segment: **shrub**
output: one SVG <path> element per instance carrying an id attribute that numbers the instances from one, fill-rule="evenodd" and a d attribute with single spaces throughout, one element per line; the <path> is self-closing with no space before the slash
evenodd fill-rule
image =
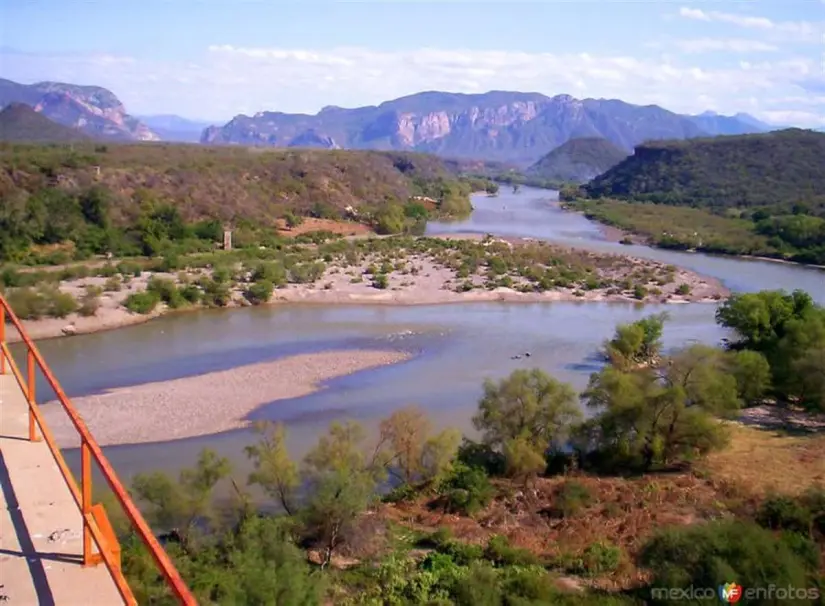
<path id="1" fill-rule="evenodd" d="M 202 278 L 199 282 L 203 292 L 201 298 L 201 302 L 205 305 L 213 307 L 222 307 L 227 305 L 231 299 L 231 293 L 228 284 L 207 278 Z"/>
<path id="2" fill-rule="evenodd" d="M 450 476 L 443 480 L 438 490 L 443 496 L 444 508 L 450 512 L 470 515 L 485 507 L 493 497 L 494 491 L 484 470 L 479 468 L 472 468 L 458 462 L 454 467 Z"/>
<path id="3" fill-rule="evenodd" d="M 511 546 L 507 537 L 500 535 L 495 535 L 489 539 L 488 543 L 484 552 L 483 557 L 492 563 L 497 566 L 528 565 L 537 565 L 540 563 L 538 557 L 528 550 L 514 547 Z"/>
<path id="4" fill-rule="evenodd" d="M 590 505 L 593 499 L 592 493 L 588 487 L 581 483 L 575 480 L 567 480 L 560 488 L 551 506 L 547 509 L 546 513 L 552 517 L 559 518 L 565 518 L 574 516 Z"/>
<path id="5" fill-rule="evenodd" d="M 92 292 L 88 292 L 82 296 L 80 300 L 80 305 L 78 312 L 81 316 L 90 317 L 95 315 L 100 306 L 100 299 Z"/>
<path id="6" fill-rule="evenodd" d="M 147 285 L 147 291 L 156 294 L 159 300 L 163 301 L 171 308 L 176 308 L 180 307 L 186 303 L 186 301 L 181 294 L 173 281 L 169 279 L 152 276 Z"/>
<path id="7" fill-rule="evenodd" d="M 786 496 L 769 496 L 761 505 L 757 513 L 756 521 L 763 527 L 775 530 L 784 530 L 801 533 L 805 535 L 809 534 L 811 530 L 812 518 L 811 511 L 799 500 Z"/>
<path id="8" fill-rule="evenodd" d="M 105 283 L 103 289 L 106 292 L 116 292 L 121 290 L 122 282 L 122 278 L 118 275 L 108 277 Z"/>
<path id="9" fill-rule="evenodd" d="M 202 294 L 200 289 L 196 285 L 192 284 L 188 284 L 179 289 L 181 296 L 189 303 L 193 304 L 197 304 L 201 299 Z"/>
<path id="10" fill-rule="evenodd" d="M 286 271 L 282 263 L 276 262 L 264 262 L 256 266 L 252 273 L 252 281 L 268 281 L 275 287 L 285 284 L 287 280 Z"/>
<path id="11" fill-rule="evenodd" d="M 596 575 L 613 572 L 619 568 L 622 557 L 622 552 L 621 547 L 605 542 L 594 542 L 586 548 L 581 556 L 585 573 Z"/>
<path id="12" fill-rule="evenodd" d="M 131 313 L 148 314 L 152 312 L 160 301 L 158 294 L 150 291 L 141 292 L 131 294 L 124 300 L 124 305 Z"/>
<path id="13" fill-rule="evenodd" d="M 678 287 L 675 292 L 679 295 L 685 296 L 690 294 L 691 290 L 690 286 L 686 283 L 681 283 Z"/>
<path id="14" fill-rule="evenodd" d="M 371 284 L 373 288 L 380 289 L 388 289 L 389 283 L 387 275 L 383 273 L 378 273 L 380 274 L 375 275 Z"/>
<path id="15" fill-rule="evenodd" d="M 251 285 L 244 293 L 245 297 L 253 304 L 259 304 L 268 302 L 272 296 L 274 287 L 272 283 L 266 280 L 259 280 Z"/>
<path id="16" fill-rule="evenodd" d="M 747 521 L 711 521 L 705 524 L 663 529 L 644 546 L 640 556 L 640 563 L 652 572 L 652 585 L 658 587 L 684 588 L 693 587 L 717 587 L 733 580 L 745 587 L 766 587 L 773 585 L 780 587 L 806 587 L 810 585 L 810 574 L 814 572 L 786 543 L 769 531 Z"/>

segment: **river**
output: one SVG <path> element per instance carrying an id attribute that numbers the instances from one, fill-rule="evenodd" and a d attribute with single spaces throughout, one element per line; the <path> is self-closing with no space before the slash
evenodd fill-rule
<path id="1" fill-rule="evenodd" d="M 671 315 L 664 337 L 667 348 L 691 342 L 717 343 L 725 334 L 714 322 L 714 304 L 640 306 L 610 303 L 556 303 L 534 304 L 477 303 L 462 305 L 401 307 L 379 306 L 336 307 L 288 305 L 230 310 L 210 310 L 169 316 L 147 323 L 114 331 L 41 342 L 41 349 L 70 397 L 112 388 L 205 373 L 286 355 L 335 348 L 396 346 L 413 352 L 416 357 L 403 364 L 355 374 L 329 383 L 326 389 L 310 396 L 264 405 L 250 416 L 282 421 L 289 427 L 289 447 L 295 456 L 301 456 L 333 419 L 355 418 L 370 428 L 395 408 L 412 403 L 425 407 L 438 426 L 452 425 L 471 433 L 471 418 L 485 378 L 501 378 L 517 368 L 540 367 L 581 389 L 598 363 L 594 354 L 618 324 L 666 309 Z M 518 193 L 502 192 L 498 197 L 474 196 L 475 213 L 464 222 L 430 224 L 428 233 L 492 233 L 497 235 L 534 237 L 597 251 L 636 255 L 690 268 L 720 280 L 733 290 L 750 291 L 773 288 L 806 289 L 819 303 L 825 303 L 825 272 L 788 264 L 655 250 L 644 246 L 626 246 L 606 240 L 599 226 L 580 215 L 560 210 L 555 192 L 525 188 Z M 210 447 L 231 458 L 241 470 L 246 466 L 242 448 L 253 438 L 247 429 L 215 435 L 155 444 L 106 447 L 107 456 L 125 480 L 137 472 L 164 469 L 172 471 L 193 463 L 202 447 Z M 66 453 L 72 467 L 77 465 L 77 450 Z"/>

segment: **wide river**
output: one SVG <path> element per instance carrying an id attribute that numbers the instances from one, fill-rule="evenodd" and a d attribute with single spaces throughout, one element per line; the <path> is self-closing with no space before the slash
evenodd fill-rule
<path id="1" fill-rule="evenodd" d="M 693 342 L 717 343 L 724 333 L 714 322 L 715 304 L 643 306 L 599 303 L 552 303 L 538 304 L 472 303 L 464 305 L 400 307 L 378 306 L 283 306 L 204 311 L 165 317 L 149 323 L 107 332 L 41 342 L 40 348 L 70 396 L 78 396 L 106 389 L 200 374 L 292 354 L 328 349 L 390 346 L 409 349 L 416 357 L 399 365 L 358 373 L 329 383 L 326 389 L 309 396 L 262 406 L 251 417 L 283 421 L 290 429 L 289 445 L 295 457 L 303 454 L 333 419 L 355 418 L 370 427 L 395 408 L 414 402 L 428 410 L 436 423 L 471 430 L 470 420 L 486 377 L 499 378 L 518 368 L 540 367 L 581 389 L 598 363 L 595 353 L 617 324 L 666 309 L 672 315 L 664 333 L 667 347 Z M 474 196 L 475 211 L 467 221 L 429 225 L 428 233 L 492 233 L 497 235 L 533 237 L 591 250 L 635 255 L 685 267 L 720 280 L 732 290 L 805 289 L 820 303 L 825 303 L 825 272 L 795 265 L 656 250 L 642 246 L 625 246 L 606 240 L 598 225 L 577 214 L 560 210 L 556 192 L 527 188 L 515 193 L 505 187 L 497 197 Z M 193 463 L 200 449 L 208 446 L 231 458 L 239 469 L 245 468 L 244 446 L 253 438 L 247 429 L 165 443 L 109 447 L 104 450 L 124 480 L 137 472 L 161 469 L 172 471 Z M 71 465 L 77 467 L 77 450 L 66 452 Z M 529 351 L 531 357 L 512 358 Z"/>

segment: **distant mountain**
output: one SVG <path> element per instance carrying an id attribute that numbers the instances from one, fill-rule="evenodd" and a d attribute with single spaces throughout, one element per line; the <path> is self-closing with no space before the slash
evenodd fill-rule
<path id="1" fill-rule="evenodd" d="M 75 128 L 94 138 L 128 141 L 156 141 L 160 138 L 137 119 L 129 115 L 120 101 L 111 91 L 100 87 L 69 84 L 53 82 L 42 82 L 30 85 L 19 84 L 10 80 L 0 79 L 0 108 L 13 103 L 22 103 L 30 106 L 50 120 L 71 128 Z"/>
<path id="2" fill-rule="evenodd" d="M 311 147 L 422 151 L 453 158 L 472 158 L 514 163 L 527 167 L 571 138 L 596 137 L 607 139 L 617 146 L 630 152 L 634 145 L 653 139 L 683 139 L 707 134 L 689 117 L 678 115 L 656 106 L 636 106 L 617 100 L 576 99 L 568 95 L 549 97 L 536 93 L 494 91 L 475 95 L 435 92 L 425 92 L 385 102 L 380 105 L 350 109 L 328 106 L 315 115 L 262 112 L 253 116 L 239 115 L 224 126 L 214 126 L 205 130 L 201 138 L 202 143 L 284 147 L 300 145 Z"/>
<path id="3" fill-rule="evenodd" d="M 779 128 L 760 121 L 754 117 L 744 113 L 739 113 L 734 116 L 724 116 L 710 111 L 694 116 L 690 116 L 690 119 L 701 129 L 709 135 L 734 135 L 760 133 L 778 129 Z"/>
<path id="4" fill-rule="evenodd" d="M 34 110 L 31 106 L 21 103 L 13 103 L 6 106 L 0 113 L 0 141 L 11 142 L 51 143 L 81 141 L 89 139 L 79 131 L 54 122 Z"/>
<path id="5" fill-rule="evenodd" d="M 209 126 L 209 122 L 192 120 L 174 115 L 169 114 L 165 115 L 139 116 L 137 117 L 145 124 L 164 141 L 183 142 L 199 142 L 203 130 Z"/>
<path id="6" fill-rule="evenodd" d="M 526 175 L 537 177 L 550 181 L 584 183 L 603 173 L 623 160 L 630 154 L 626 151 L 604 138 L 589 137 L 583 138 L 570 139 L 559 147 L 551 151 L 527 169 Z"/>

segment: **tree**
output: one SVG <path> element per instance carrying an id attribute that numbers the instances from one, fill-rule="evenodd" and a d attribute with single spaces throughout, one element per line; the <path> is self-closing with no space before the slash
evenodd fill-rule
<path id="1" fill-rule="evenodd" d="M 583 397 L 589 408 L 599 411 L 599 415 L 587 424 L 583 434 L 589 446 L 593 446 L 613 464 L 636 466 L 649 469 L 655 465 L 670 465 L 686 461 L 724 445 L 727 435 L 724 427 L 717 422 L 716 416 L 729 417 L 740 407 L 735 378 L 725 372 L 720 360 L 723 353 L 715 349 L 697 345 L 677 352 L 656 366 L 630 370 L 610 366 L 592 376 Z"/>
<path id="2" fill-rule="evenodd" d="M 575 392 L 569 385 L 560 382 L 539 369 L 517 370 L 497 383 L 487 379 L 484 384 L 484 394 L 479 403 L 479 411 L 473 418 L 474 427 L 483 433 L 483 441 L 491 447 L 501 449 L 508 441 L 521 439 L 542 453 L 554 443 L 562 443 L 566 437 L 572 424 L 580 419 L 581 414 L 577 404 Z"/>
<path id="3" fill-rule="evenodd" d="M 771 386 L 771 370 L 770 365 L 764 355 L 759 352 L 748 350 L 733 352 L 729 364 L 730 371 L 736 380 L 738 392 L 740 397 L 746 405 L 758 404 L 764 398 Z"/>
<path id="4" fill-rule="evenodd" d="M 277 500 L 287 514 L 292 515 L 295 511 L 293 500 L 295 491 L 299 485 L 300 481 L 297 465 L 290 457 L 285 444 L 286 430 L 283 423 L 259 422 L 254 425 L 255 432 L 260 436 L 257 443 L 245 448 L 246 455 L 253 461 L 254 470 L 249 476 L 248 483 L 259 485 L 269 496 Z"/>
<path id="5" fill-rule="evenodd" d="M 654 363 L 659 355 L 662 347 L 661 340 L 664 324 L 668 317 L 665 312 L 647 317 L 633 323 L 619 325 L 613 338 L 605 344 L 605 357 L 615 366 L 625 368 Z"/>
<path id="6" fill-rule="evenodd" d="M 327 435 L 320 438 L 315 448 L 306 455 L 304 465 L 310 495 L 304 515 L 308 530 L 323 548 L 322 567 L 328 565 L 336 548 L 346 539 L 360 513 L 366 509 L 374 495 L 377 482 L 383 477 L 383 468 L 375 452 L 369 461 L 363 453 L 364 430 L 360 425 L 349 422 L 345 424 L 333 423 Z"/>
<path id="7" fill-rule="evenodd" d="M 521 437 L 509 440 L 504 445 L 504 452 L 507 468 L 507 474 L 511 477 L 519 479 L 526 485 L 529 483 L 530 479 L 538 475 L 544 471 L 547 466 L 547 462 L 543 453 L 537 450 L 527 439 Z"/>
<path id="8" fill-rule="evenodd" d="M 434 436 L 430 436 L 431 424 L 424 411 L 415 406 L 408 406 L 395 412 L 388 418 L 380 422 L 380 441 L 386 457 L 385 461 L 391 474 L 395 476 L 408 485 L 412 485 L 418 482 L 429 482 L 435 480 L 448 471 L 460 441 L 460 433 L 454 430 L 446 430 Z"/>
<path id="9" fill-rule="evenodd" d="M 188 547 L 195 524 L 199 521 L 213 521 L 215 516 L 213 496 L 214 489 L 218 482 L 230 474 L 231 468 L 228 459 L 219 456 L 211 449 L 203 449 L 200 454 L 196 466 L 181 470 L 177 483 L 165 474 L 158 472 L 150 474 L 138 474 L 133 478 L 132 489 L 136 497 L 148 505 L 146 512 L 151 521 L 162 529 L 170 531 L 179 537 L 184 548 Z"/>

